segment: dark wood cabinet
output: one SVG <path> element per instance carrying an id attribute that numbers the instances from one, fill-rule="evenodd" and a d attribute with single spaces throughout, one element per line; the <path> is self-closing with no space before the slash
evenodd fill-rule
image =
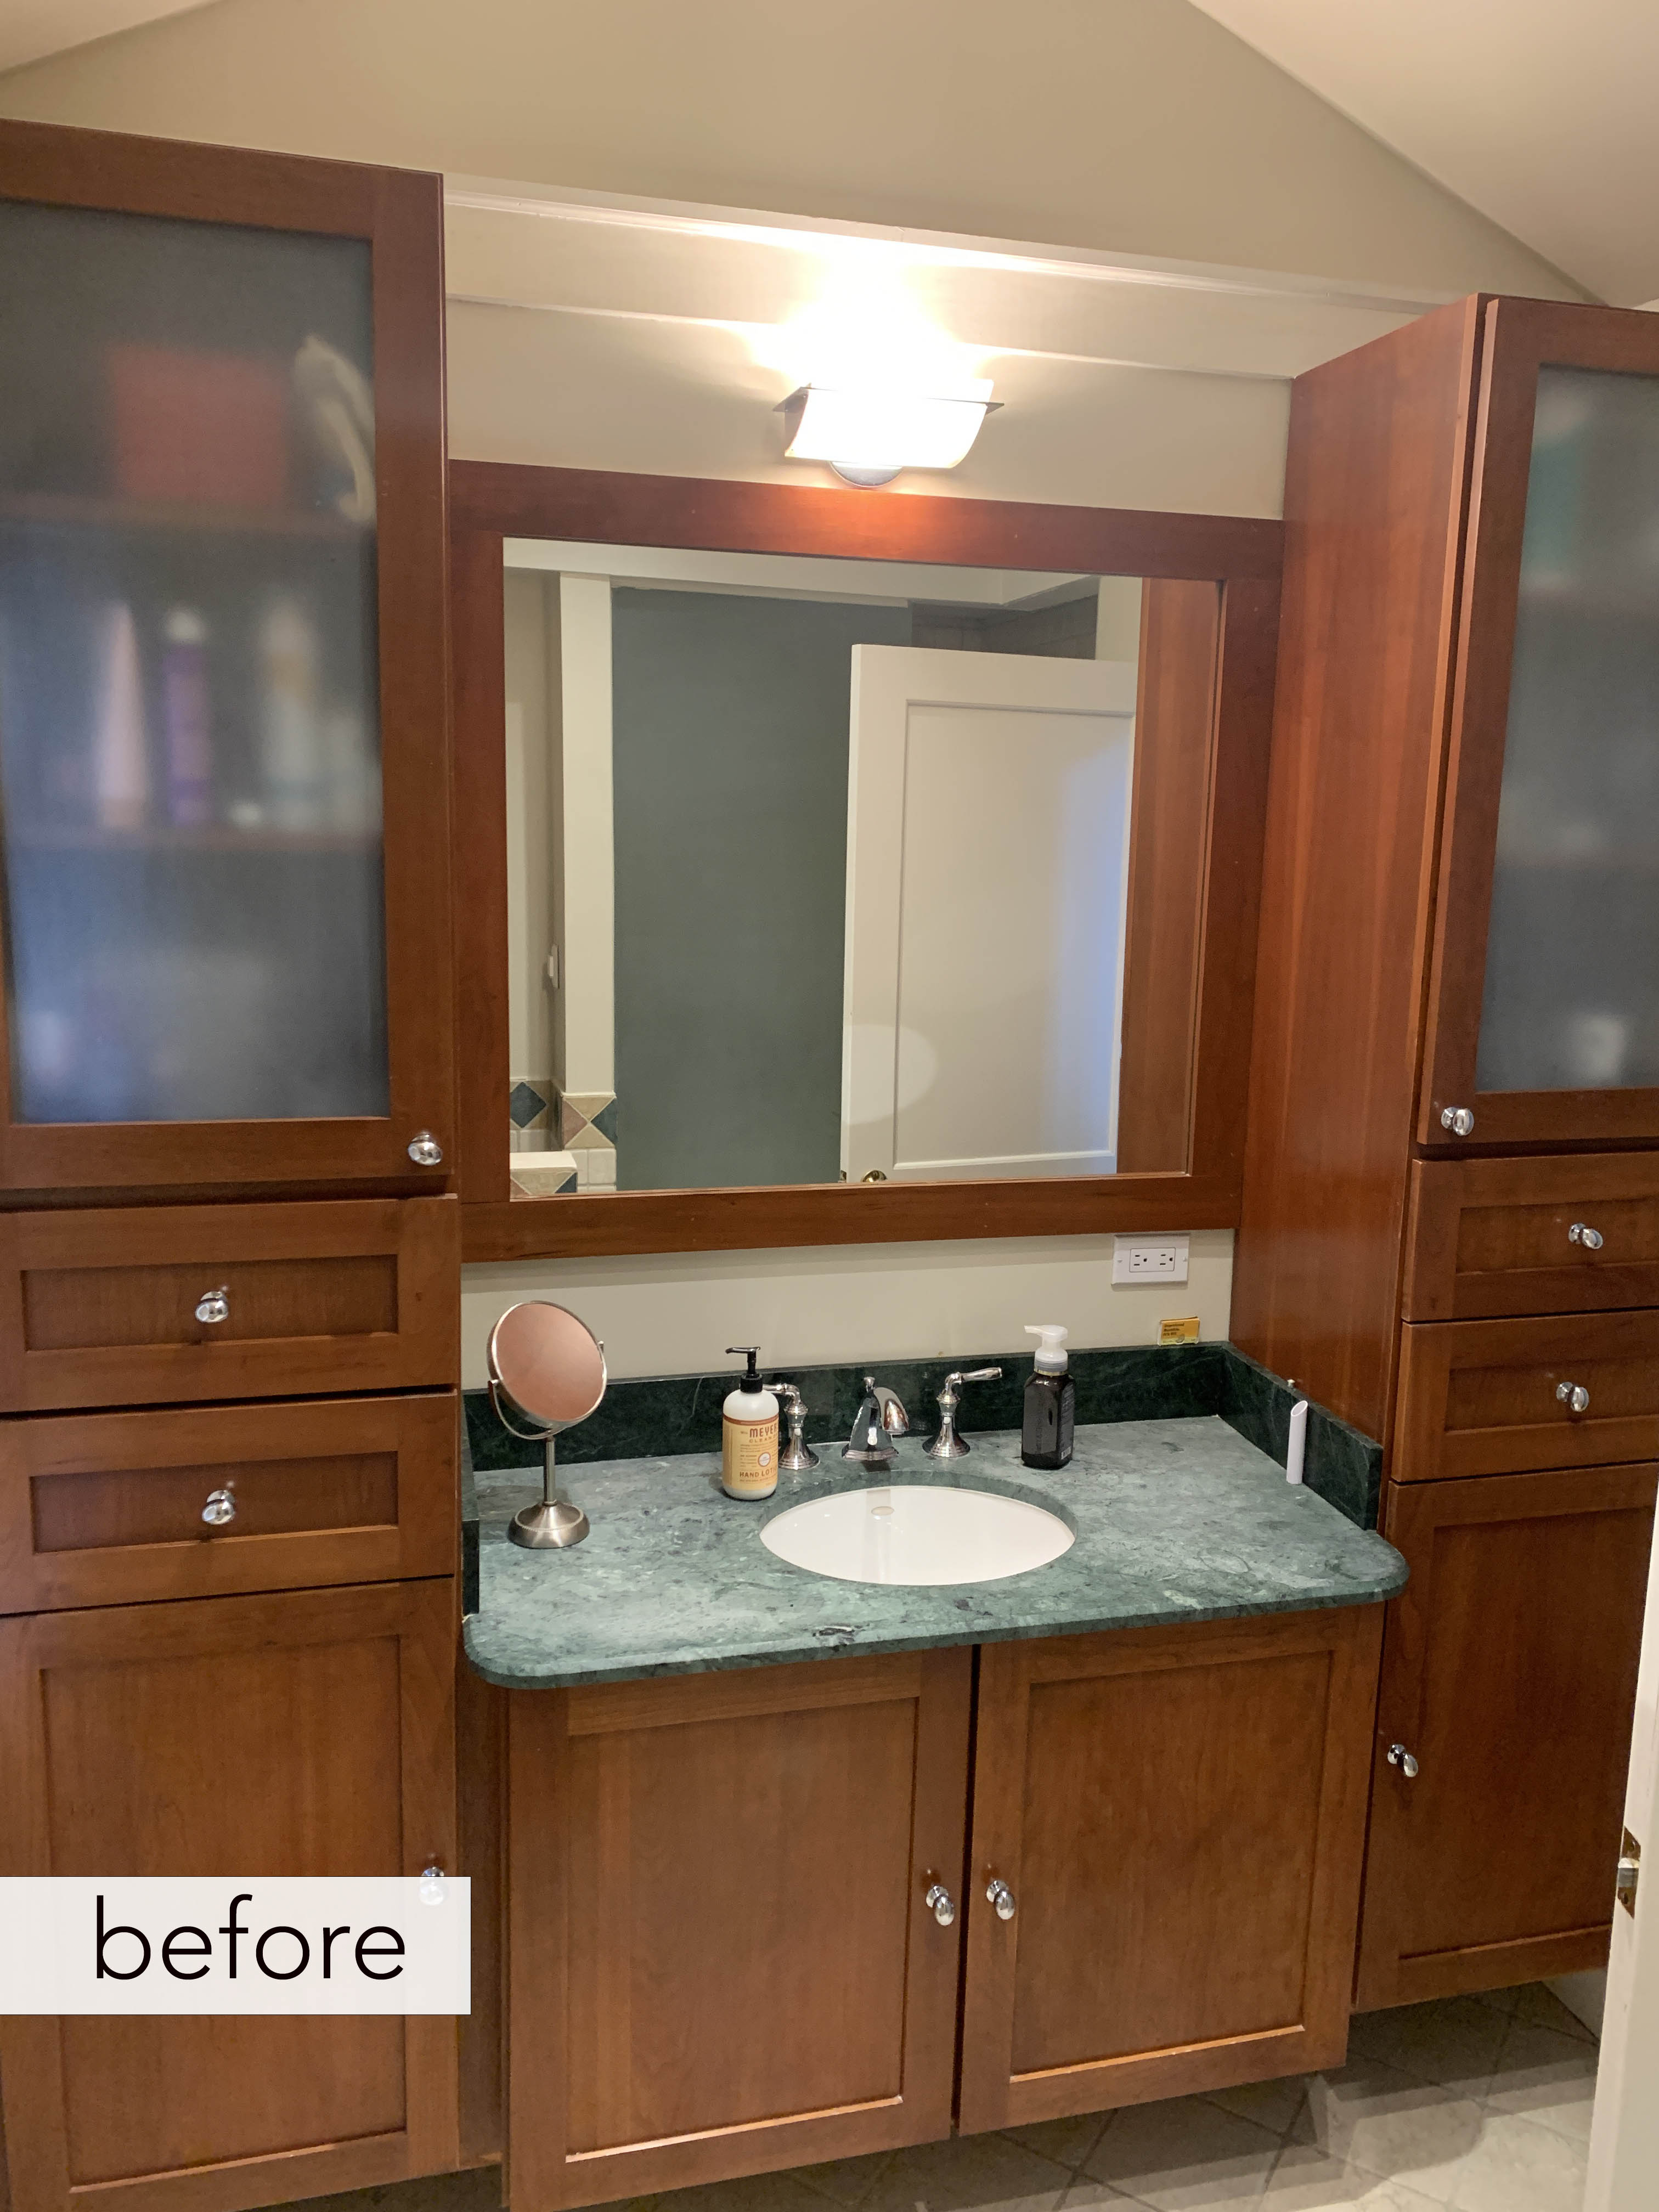
<path id="1" fill-rule="evenodd" d="M 702 1674 L 508 1698 L 508 2196 L 518 2207 L 574 2206 L 941 2137 L 950 2131 L 961 1924 L 940 1925 L 927 1894 L 935 1883 L 961 1905 L 972 1653 L 960 1650 Z"/>
<path id="2" fill-rule="evenodd" d="M 1443 1324 L 1412 1324 L 1402 1328 L 1400 1389 L 1389 1470 L 1394 1483 L 1622 1462 L 1659 1455 L 1659 1310 L 1636 1310 L 1604 1314 L 1572 1314 Z"/>
<path id="3" fill-rule="evenodd" d="M 443 1581 L 55 1613 L 0 1622 L 0 1771 L 8 1779 L 0 1860 L 7 1875 L 404 1875 L 454 1861 L 452 1589 Z M 219 2212 L 394 2180 L 455 2163 L 455 2023 L 434 2018 L 83 2017 L 0 2019 L 0 2081 L 13 2212 L 64 2212 L 89 2196 L 140 2212 Z"/>
<path id="4" fill-rule="evenodd" d="M 1523 1982 L 1602 1964 L 1607 1955 L 1658 1469 L 1651 1464 L 1550 1471 L 1395 1487 L 1385 1531 L 1410 1562 L 1411 1582 L 1389 1609 L 1356 2002 L 1360 2009 Z"/>
<path id="5" fill-rule="evenodd" d="M 1340 2063 L 1345 2051 L 1381 1620 L 1376 1607 L 991 1646 L 981 1656 L 969 1873 L 960 2118 L 964 2130 L 988 2130 Z"/>
<path id="6" fill-rule="evenodd" d="M 1616 1154 L 1417 1160 L 1412 1169 L 1401 1311 L 1407 1322 L 1419 1322 L 1659 1306 L 1659 1152 L 1638 1152 Z"/>
<path id="7" fill-rule="evenodd" d="M 11 334 L 0 369 L 0 682 L 3 682 L 5 1025 L 0 1027 L 0 1188 L 25 1191 L 252 1187 L 368 1178 L 442 1186 L 454 1151 L 448 854 L 441 189 L 437 176 L 7 121 L 0 124 L 0 276 Z"/>
<path id="8" fill-rule="evenodd" d="M 1446 787 L 1416 1139 L 1426 1148 L 1453 1152 L 1463 1145 L 1659 1142 L 1659 784 L 1651 770 L 1650 708 L 1659 665 L 1651 545 L 1659 507 L 1659 331 L 1646 313 L 1521 299 L 1486 301 L 1447 742 Z M 1461 1107 L 1473 1116 L 1468 1132 L 1445 1122 Z"/>
<path id="9" fill-rule="evenodd" d="M 901 1656 L 842 1660 L 507 1697 L 507 2196 L 519 2212 L 582 2205 L 941 2137 L 992 2128 L 1340 2063 L 1346 2045 L 1382 1610 L 1368 1607 Z"/>
<path id="10" fill-rule="evenodd" d="M 1297 380 L 1286 478 L 1286 550 L 1243 1206 L 1235 1260 L 1233 1332 L 1241 1346 L 1384 1444 L 1384 1524 L 1413 1567 L 1384 1632 L 1384 1714 L 1366 1873 L 1360 2002 L 1379 2004 L 1493 1986 L 1592 1961 L 1605 1942 L 1637 1656 L 1659 1407 L 1659 771 L 1650 732 L 1659 684 L 1659 325 L 1626 310 L 1478 296 L 1439 311 Z M 1420 1764 L 1411 1783 L 1386 1758 L 1397 1741 Z"/>
<path id="11" fill-rule="evenodd" d="M 450 1198 L 33 1212 L 0 1216 L 0 1410 L 34 1410 L 449 1385 L 458 1371 L 459 1203 Z"/>
<path id="12" fill-rule="evenodd" d="M 450 1574 L 455 1563 L 459 1409 L 454 1392 L 26 1419 L 0 1424 L 0 1614 Z"/>

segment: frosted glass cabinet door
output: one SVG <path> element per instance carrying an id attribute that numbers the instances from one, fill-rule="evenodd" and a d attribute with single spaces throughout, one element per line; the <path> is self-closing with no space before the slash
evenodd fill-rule
<path id="1" fill-rule="evenodd" d="M 434 198 L 427 180 L 190 149 L 155 182 L 155 149 L 116 138 L 70 164 L 82 204 L 64 204 L 60 132 L 0 133 L 0 730 L 8 1059 L 5 1182 L 258 1181 L 297 1175 L 422 1173 L 407 1148 L 422 1128 L 444 1144 L 448 1102 L 444 882 L 441 488 Z"/>
<path id="2" fill-rule="evenodd" d="M 1425 1141 L 1446 1143 L 1629 1136 L 1659 1129 L 1659 333 L 1650 316 L 1503 301 L 1488 312 L 1492 367 L 1479 454 L 1480 494 L 1467 591 L 1470 640 L 1449 839 L 1432 1105 Z M 1464 1139 L 1440 1120 L 1462 1105 L 1474 1121 Z"/>

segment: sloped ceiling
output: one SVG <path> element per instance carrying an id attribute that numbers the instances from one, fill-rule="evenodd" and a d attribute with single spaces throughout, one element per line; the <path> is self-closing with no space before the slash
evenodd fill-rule
<path id="1" fill-rule="evenodd" d="M 0 0 L 0 71 L 205 3 L 205 0 Z"/>
<path id="2" fill-rule="evenodd" d="M 1659 292 L 1659 6 L 1647 0 L 1194 0 L 1203 11 L 1597 295 L 1619 305 L 1648 304 Z"/>

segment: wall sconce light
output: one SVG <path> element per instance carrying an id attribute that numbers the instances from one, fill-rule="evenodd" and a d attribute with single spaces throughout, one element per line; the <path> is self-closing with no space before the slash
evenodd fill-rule
<path id="1" fill-rule="evenodd" d="M 847 482 L 866 488 L 886 484 L 906 467 L 944 469 L 957 465 L 970 450 L 986 415 L 1000 404 L 990 400 L 991 381 L 977 380 L 957 396 L 930 395 L 871 386 L 837 387 L 804 385 L 778 406 L 787 428 L 786 458 L 826 462 Z"/>

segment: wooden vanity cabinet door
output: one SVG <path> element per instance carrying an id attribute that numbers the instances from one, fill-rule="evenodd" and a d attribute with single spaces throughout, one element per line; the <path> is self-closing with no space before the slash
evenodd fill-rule
<path id="1" fill-rule="evenodd" d="M 1346 2051 L 1382 1609 L 1374 1607 L 990 1646 L 981 1656 L 959 2115 L 964 2132 L 994 2129 L 1339 2064 Z M 1013 1916 L 1002 1919 L 987 1893 L 999 1881 L 1013 1894 Z"/>
<path id="2" fill-rule="evenodd" d="M 935 2139 L 950 2133 L 962 1923 L 939 1926 L 925 1895 L 935 1880 L 960 1904 L 972 1656 L 963 1649 L 682 1676 L 562 1692 L 517 1691 L 508 1698 L 508 2201 L 523 2209 L 579 2206 Z"/>
<path id="3" fill-rule="evenodd" d="M 447 1580 L 62 1613 L 0 1622 L 0 1774 L 6 1778 L 0 1868 L 7 1875 L 240 1876 L 414 1875 L 432 1861 L 454 1866 L 453 1585 Z M 0 2084 L 13 2212 L 66 2212 L 92 2198 L 118 2212 L 227 2212 L 434 2172 L 456 2163 L 456 2023 L 442 2017 L 0 2017 Z"/>
<path id="4" fill-rule="evenodd" d="M 1394 1487 L 1386 1504 L 1384 1533 L 1410 1562 L 1411 1581 L 1388 1608 L 1356 2002 L 1359 2010 L 1513 1984 L 1601 1965 L 1607 1958 L 1658 1469 L 1649 1464 L 1550 1471 Z M 1397 1741 L 1418 1761 L 1411 1779 L 1386 1756 Z"/>

